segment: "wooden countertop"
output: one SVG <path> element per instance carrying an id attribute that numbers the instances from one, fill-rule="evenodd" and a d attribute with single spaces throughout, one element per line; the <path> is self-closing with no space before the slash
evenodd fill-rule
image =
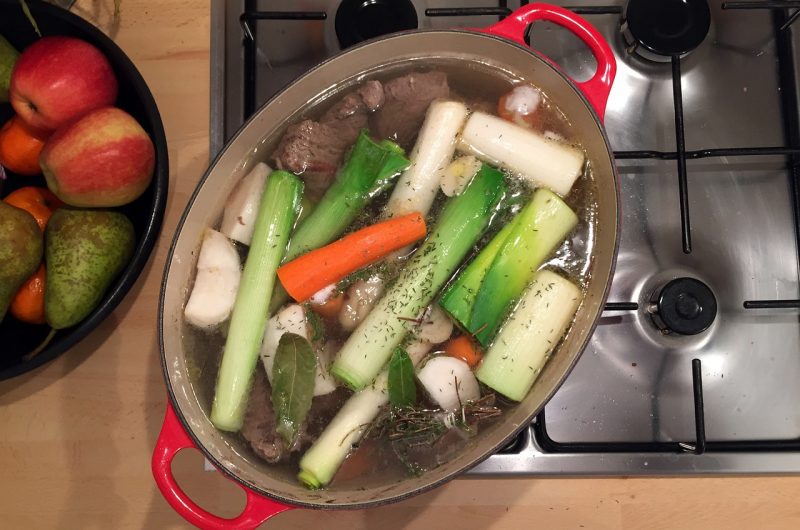
<path id="1" fill-rule="evenodd" d="M 165 409 L 166 393 L 162 380 L 156 337 L 157 299 L 166 252 L 180 214 L 206 165 L 208 153 L 209 3 L 198 0 L 123 0 L 120 21 L 111 20 L 111 0 L 78 0 L 77 11 L 109 33 L 137 64 L 154 94 L 163 118 L 169 143 L 171 179 L 167 214 L 159 244 L 141 278 L 119 308 L 81 344 L 54 362 L 28 375 L 0 383 L 0 510 L 3 528 L 183 528 L 189 526 L 167 505 L 153 483 L 149 462 Z M 297 510 L 278 515 L 265 528 L 309 528 L 316 524 L 329 530 L 363 528 L 436 528 L 455 524 L 461 529 L 572 528 L 603 529 L 800 528 L 800 477 L 741 477 L 737 478 L 596 478 L 457 480 L 434 491 L 395 505 L 364 511 L 313 512 Z M 177 476 L 198 503 L 229 518 L 239 512 L 245 496 L 217 473 L 205 472 L 198 452 L 183 452 L 173 465 Z"/>

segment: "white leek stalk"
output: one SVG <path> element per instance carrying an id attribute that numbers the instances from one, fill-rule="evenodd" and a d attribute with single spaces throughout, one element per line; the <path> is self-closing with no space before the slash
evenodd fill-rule
<path id="1" fill-rule="evenodd" d="M 534 187 L 545 187 L 562 196 L 567 195 L 578 177 L 582 175 L 585 158 L 583 151 L 573 146 L 546 138 L 539 133 L 486 113 L 476 112 L 470 116 L 463 130 L 458 147 L 460 151 L 472 154 L 493 165 L 507 169 L 517 173 Z"/>
<path id="2" fill-rule="evenodd" d="M 520 300 L 514 312 L 504 324 L 482 361 L 476 373 L 478 380 L 503 395 L 515 401 L 522 401 L 539 375 L 547 360 L 571 323 L 582 298 L 581 290 L 570 281 L 551 271 L 543 270 L 536 274 Z"/>
<path id="3" fill-rule="evenodd" d="M 453 156 L 456 145 L 456 139 L 463 126 L 467 116 L 467 108 L 463 103 L 452 101 L 435 101 L 430 105 L 424 122 L 416 143 L 410 155 L 411 164 L 401 175 L 393 190 L 386 207 L 387 216 L 399 216 L 418 211 L 424 216 L 428 213 L 439 189 L 442 176 Z"/>

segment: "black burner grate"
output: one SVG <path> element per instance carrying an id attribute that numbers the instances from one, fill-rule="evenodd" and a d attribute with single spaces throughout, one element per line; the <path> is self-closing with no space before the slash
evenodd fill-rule
<path id="1" fill-rule="evenodd" d="M 256 0 L 245 0 L 245 9 L 240 18 L 240 22 L 244 36 L 243 42 L 244 80 L 243 86 L 244 94 L 244 118 L 245 122 L 256 110 L 256 54 L 257 48 L 256 33 L 257 29 L 253 23 L 262 20 L 306 21 L 311 20 L 323 21 L 327 19 L 327 13 L 323 11 L 258 11 Z"/>

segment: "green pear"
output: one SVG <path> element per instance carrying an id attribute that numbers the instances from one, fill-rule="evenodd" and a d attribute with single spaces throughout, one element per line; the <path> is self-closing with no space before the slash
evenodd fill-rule
<path id="1" fill-rule="evenodd" d="M 0 321 L 2 321 L 15 294 L 20 287 L 38 268 L 42 257 L 42 235 L 36 220 L 28 212 L 0 201 Z"/>
<path id="2" fill-rule="evenodd" d="M 19 56 L 19 52 L 0 34 L 0 102 L 9 102 L 9 90 L 11 74 L 14 66 Z"/>
<path id="3" fill-rule="evenodd" d="M 47 286 L 45 292 L 45 316 L 49 325 L 55 329 L 61 329 L 75 325 L 84 319 L 97 307 L 110 284 L 126 265 L 132 255 L 135 243 L 135 235 L 133 226 L 129 219 L 121 213 L 103 210 L 83 210 L 62 208 L 55 211 L 49 220 L 45 233 L 45 253 Z"/>

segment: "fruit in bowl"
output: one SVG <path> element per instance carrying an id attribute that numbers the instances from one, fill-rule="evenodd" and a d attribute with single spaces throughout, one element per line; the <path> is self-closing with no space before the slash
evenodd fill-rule
<path id="1" fill-rule="evenodd" d="M 117 97 L 118 83 L 110 64 L 101 51 L 85 40 L 66 36 L 45 36 L 26 48 L 14 66 L 9 89 L 9 99 L 15 111 L 32 128 L 42 131 L 52 131 L 96 108 L 113 105 Z"/>
<path id="2" fill-rule="evenodd" d="M 48 140 L 41 153 L 39 161 L 51 191 L 67 204 L 83 207 L 112 207 L 127 204 L 143 193 L 151 181 L 155 160 L 155 151 L 149 136 L 133 117 L 121 109 L 110 107 L 102 107 L 59 129 Z"/>
<path id="3" fill-rule="evenodd" d="M 150 255 L 159 232 L 165 207 L 168 176 L 166 141 L 158 110 L 149 89 L 129 58 L 109 38 L 91 24 L 66 10 L 35 0 L 26 1 L 42 35 L 38 35 L 16 0 L 0 0 L 0 126 L 7 126 L 6 132 L 0 131 L 0 164 L 5 165 L 5 179 L 0 178 L 0 200 L 40 228 L 24 237 L 40 240 L 43 258 L 26 269 L 22 281 L 15 277 L 9 312 L 0 320 L 0 380 L 19 375 L 64 353 L 97 326 L 116 307 L 135 282 Z M 0 278 L 0 290 L 12 288 Z M 80 226 L 82 235 L 67 229 Z M 80 289 L 63 287 L 78 284 Z"/>

